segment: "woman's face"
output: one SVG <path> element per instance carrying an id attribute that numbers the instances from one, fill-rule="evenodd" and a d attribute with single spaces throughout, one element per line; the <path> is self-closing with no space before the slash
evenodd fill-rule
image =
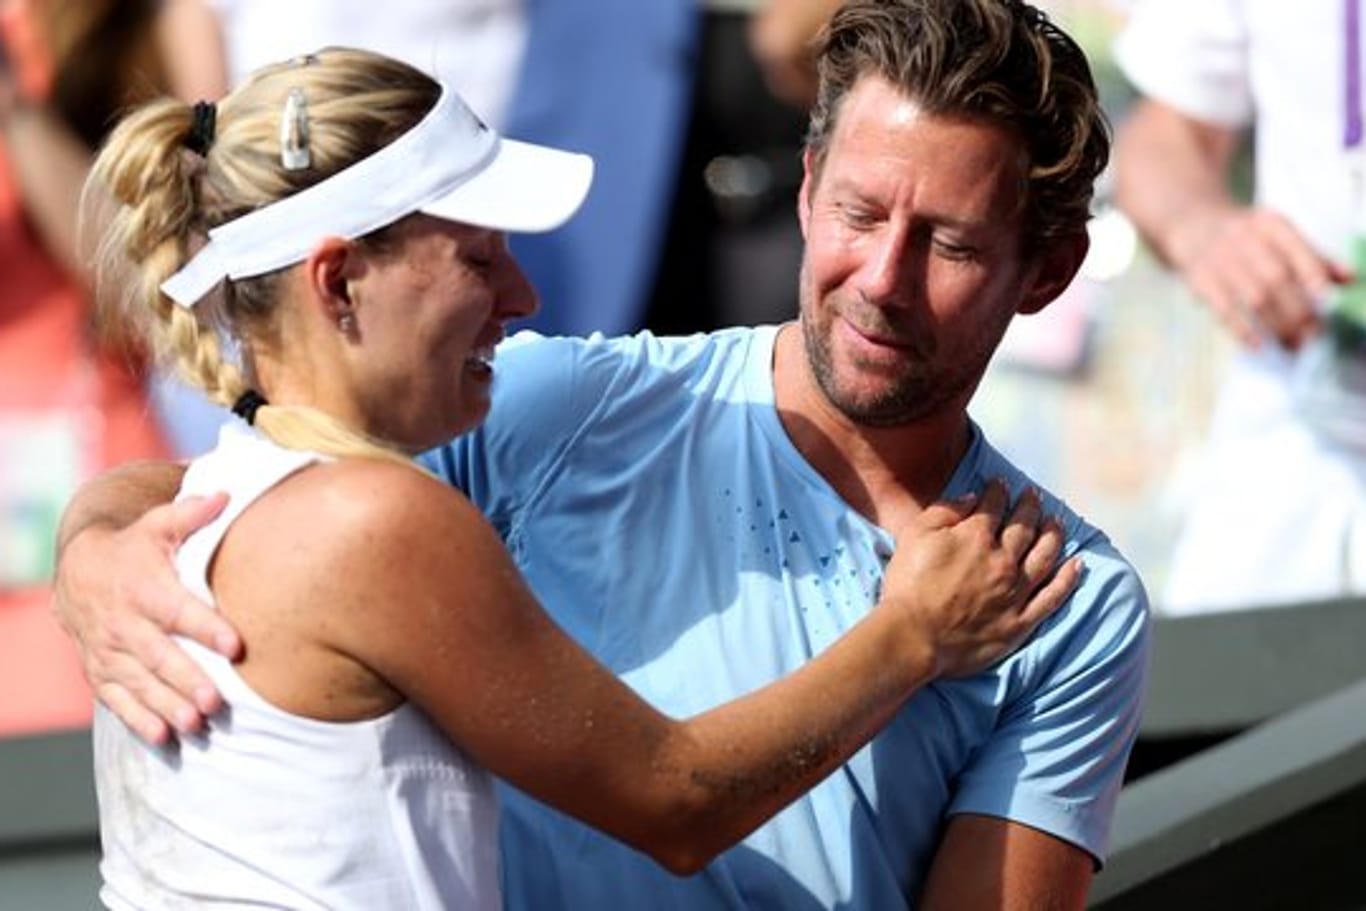
<path id="1" fill-rule="evenodd" d="M 494 347 L 504 338 L 506 322 L 531 315 L 538 308 L 535 293 L 511 255 L 502 232 L 449 222 L 425 215 L 412 215 L 392 228 L 393 248 L 369 256 L 364 276 L 353 288 L 356 321 L 353 370 L 354 395 L 369 433 L 414 452 L 430 448 L 478 425 L 489 412 Z"/>

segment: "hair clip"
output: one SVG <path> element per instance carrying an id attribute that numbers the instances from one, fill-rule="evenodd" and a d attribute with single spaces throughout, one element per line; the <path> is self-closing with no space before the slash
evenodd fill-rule
<path id="1" fill-rule="evenodd" d="M 288 171 L 296 171 L 308 168 L 311 164 L 311 155 L 309 145 L 309 125 L 306 99 L 302 89 L 294 88 L 289 91 L 282 114 L 280 126 L 281 165 Z"/>

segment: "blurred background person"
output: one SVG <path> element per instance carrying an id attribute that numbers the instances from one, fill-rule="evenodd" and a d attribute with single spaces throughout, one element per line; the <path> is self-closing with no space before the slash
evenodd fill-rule
<path id="1" fill-rule="evenodd" d="M 755 0 L 748 2 L 706 4 L 698 52 L 699 57 L 668 228 L 646 324 L 660 334 L 683 334 L 739 325 L 775 324 L 793 319 L 797 312 L 797 286 L 802 240 L 793 203 L 802 177 L 801 156 L 809 108 L 815 94 L 814 40 L 841 0 Z"/>
<path id="2" fill-rule="evenodd" d="M 226 49 L 230 85 L 239 87 L 256 69 L 328 46 L 364 47 L 404 61 L 455 86 L 481 118 L 496 129 L 503 125 L 527 41 L 527 15 L 522 0 L 397 0 L 380 4 L 358 0 L 292 0 L 287 5 L 269 0 L 207 0 L 221 22 Z"/>
<path id="3" fill-rule="evenodd" d="M 796 108 L 806 110 L 814 103 L 818 84 L 814 51 L 816 37 L 831 15 L 841 4 L 842 0 L 764 0 L 757 8 L 751 18 L 747 28 L 749 46 L 762 72 L 765 84 L 773 96 Z"/>
<path id="4" fill-rule="evenodd" d="M 218 94 L 224 83 L 213 17 L 195 0 L 82 0 L 0 0 L 0 275 L 0 520 L 0 693 L 0 733 L 84 725 L 90 717 L 90 697 L 65 640 L 47 612 L 55 524 L 68 495 L 80 481 L 103 468 L 128 459 L 166 455 L 162 431 L 149 410 L 138 353 L 115 339 L 97 338 L 92 329 L 89 280 L 77 247 L 77 201 L 95 148 L 122 109 L 166 89 L 186 97 Z"/>
<path id="5" fill-rule="evenodd" d="M 1343 348 L 1325 328 L 1324 312 L 1337 287 L 1350 279 L 1349 240 L 1365 226 L 1361 186 L 1362 44 L 1360 0 L 1321 0 L 1297 5 L 1265 0 L 1137 0 L 1116 46 L 1116 60 L 1143 98 L 1122 125 L 1117 148 L 1118 199 L 1158 256 L 1178 273 L 1242 347 L 1226 372 L 1204 458 L 1172 560 L 1163 605 L 1170 613 L 1257 606 L 1336 596 L 1366 589 L 1366 500 L 1362 486 L 1366 399 L 1346 381 L 1356 366 L 1322 359 Z M 1243 135 L 1255 125 L 1255 201 L 1245 204 L 1230 188 Z"/>
<path id="6" fill-rule="evenodd" d="M 702 8 L 696 0 L 526 0 L 527 45 L 508 113 L 507 135 L 529 141 L 583 150 L 598 162 L 594 187 L 579 214 L 559 232 L 513 237 L 512 249 L 546 305 L 527 325 L 549 334 L 583 335 L 597 330 L 612 336 L 637 330 L 645 324 L 651 290 L 658 272 L 684 150 L 688 114 L 698 63 Z"/>

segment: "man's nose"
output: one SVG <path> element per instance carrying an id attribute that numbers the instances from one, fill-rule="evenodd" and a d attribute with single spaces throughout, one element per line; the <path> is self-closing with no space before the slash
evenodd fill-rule
<path id="1" fill-rule="evenodd" d="M 883 305 L 894 304 L 904 298 L 916 271 L 916 265 L 913 261 L 913 253 L 910 232 L 903 228 L 888 227 L 874 238 L 867 249 L 867 256 L 859 273 L 859 291 L 869 301 Z"/>

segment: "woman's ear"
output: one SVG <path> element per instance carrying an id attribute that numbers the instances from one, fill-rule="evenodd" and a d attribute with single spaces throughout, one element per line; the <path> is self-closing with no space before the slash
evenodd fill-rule
<path id="1" fill-rule="evenodd" d="M 321 240 L 304 262 L 304 279 L 312 300 L 320 307 L 327 319 L 345 329 L 354 323 L 355 300 L 352 284 L 364 271 L 364 261 L 356 244 L 343 238 L 332 237 Z"/>

